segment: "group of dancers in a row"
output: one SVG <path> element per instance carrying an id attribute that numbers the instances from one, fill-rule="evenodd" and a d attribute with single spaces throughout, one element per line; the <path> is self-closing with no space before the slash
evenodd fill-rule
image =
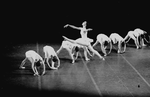
<path id="1" fill-rule="evenodd" d="M 75 39 L 77 40 L 70 39 L 64 36 L 62 36 L 64 39 L 60 47 L 56 52 L 53 47 L 47 45 L 43 47 L 43 51 L 45 55 L 44 54 L 44 59 L 35 51 L 34 50 L 30 50 L 25 53 L 25 58 L 22 62 L 20 66 L 20 68 L 25 69 L 24 65 L 28 59 L 31 63 L 31 66 L 34 73 L 34 75 L 39 75 L 37 68 L 39 66 L 43 66 L 43 71 L 42 75 L 45 74 L 45 64 L 46 64 L 52 69 L 58 69 L 60 66 L 60 60 L 58 56 L 60 52 L 62 49 L 66 49 L 68 52 L 72 60 L 72 62 L 73 64 L 78 57 L 81 48 L 82 50 L 83 48 L 85 60 L 88 61 L 90 60 L 87 55 L 88 54 L 92 57 L 95 55 L 97 55 L 100 59 L 105 60 L 105 58 L 96 50 L 93 48 L 99 43 L 100 43 L 102 52 L 103 52 L 104 56 L 106 56 L 111 53 L 112 47 L 112 45 L 117 44 L 118 44 L 117 53 L 124 53 L 126 50 L 126 43 L 129 42 L 130 39 L 133 39 L 135 43 L 137 49 L 143 48 L 142 47 L 150 44 L 150 35 L 145 31 L 138 28 L 133 31 L 129 31 L 125 38 L 121 37 L 118 33 L 113 33 L 108 37 L 107 35 L 103 34 L 99 34 L 98 33 L 96 42 L 92 45 L 93 39 L 87 37 L 87 32 L 93 30 L 90 28 L 86 29 L 87 23 L 85 20 L 82 24 L 82 27 L 77 27 L 73 25 L 68 25 L 70 24 L 65 25 L 64 28 L 69 27 L 80 30 L 81 38 Z M 57 66 L 55 66 L 55 64 L 56 62 Z M 123 51 L 122 49 L 123 47 Z"/>

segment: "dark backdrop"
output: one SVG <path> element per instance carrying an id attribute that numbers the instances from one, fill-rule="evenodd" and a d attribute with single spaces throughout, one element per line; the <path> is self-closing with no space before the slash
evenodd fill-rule
<path id="1" fill-rule="evenodd" d="M 75 30 L 69 27 L 64 29 L 63 26 L 68 23 L 77 26 L 81 26 L 81 25 L 83 21 L 87 21 L 87 27 L 94 29 L 88 33 L 88 37 L 95 39 L 96 39 L 96 36 L 100 33 L 104 33 L 107 35 L 109 35 L 114 32 L 118 33 L 123 37 L 126 35 L 129 30 L 133 30 L 136 28 L 140 28 L 148 32 L 150 31 L 149 26 L 149 11 L 148 2 L 142 0 L 137 2 L 133 2 L 118 0 L 108 0 L 110 1 L 103 0 L 95 2 L 90 0 L 88 0 L 85 2 L 74 1 L 70 0 L 71 1 L 67 1 L 61 0 L 63 1 L 47 2 L 7 2 L 4 4 L 2 18 L 3 22 L 3 26 L 4 30 L 2 32 L 4 37 L 2 42 L 5 46 L 17 44 L 32 43 L 38 42 L 53 43 L 59 43 L 63 40 L 61 36 L 64 35 L 70 38 L 76 39 L 76 38 L 80 37 L 80 34 L 78 30 Z"/>

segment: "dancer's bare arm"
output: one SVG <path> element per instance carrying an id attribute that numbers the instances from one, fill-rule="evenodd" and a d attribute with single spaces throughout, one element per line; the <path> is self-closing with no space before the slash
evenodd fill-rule
<path id="1" fill-rule="evenodd" d="M 76 29 L 81 30 L 81 27 L 77 27 L 73 25 L 67 24 L 63 27 L 65 28 L 69 26 L 70 27 Z"/>

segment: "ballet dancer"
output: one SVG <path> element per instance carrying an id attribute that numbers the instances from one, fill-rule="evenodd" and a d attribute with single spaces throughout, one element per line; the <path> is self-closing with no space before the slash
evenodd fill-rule
<path id="1" fill-rule="evenodd" d="M 131 38 L 132 39 L 133 39 L 137 49 L 141 48 L 141 46 L 139 44 L 139 39 L 140 33 L 137 32 L 139 31 L 129 31 L 127 35 L 125 36 L 124 40 L 127 44 Z"/>
<path id="2" fill-rule="evenodd" d="M 144 45 L 149 46 L 150 46 L 150 35 L 147 34 L 149 33 L 145 33 L 143 36 L 143 43 L 145 39 L 145 41 Z"/>
<path id="3" fill-rule="evenodd" d="M 42 58 L 39 54 L 32 50 L 30 50 L 25 53 L 25 58 L 22 62 L 20 66 L 20 68 L 25 69 L 25 67 L 23 67 L 27 60 L 29 60 L 31 62 L 31 66 L 34 73 L 34 75 L 39 75 L 38 70 L 37 72 L 37 67 L 41 65 L 42 65 L 44 70 L 43 71 L 42 75 L 45 74 L 45 66 L 44 62 Z"/>
<path id="4" fill-rule="evenodd" d="M 117 44 L 118 42 L 118 51 L 116 52 L 120 53 L 124 53 L 126 49 L 126 44 L 123 38 L 117 33 L 112 33 L 109 38 L 110 38 L 113 44 Z M 123 44 L 124 46 L 124 50 L 122 52 L 121 50 Z"/>
<path id="5" fill-rule="evenodd" d="M 89 28 L 87 30 L 86 26 L 87 28 L 87 22 L 85 20 L 82 24 L 82 27 L 77 27 L 73 25 L 68 24 L 64 26 L 64 28 L 68 27 L 68 26 L 75 29 L 80 30 L 80 33 L 82 40 L 88 41 L 89 43 L 93 42 L 93 39 L 87 37 L 88 31 L 91 31 L 93 29 Z M 87 55 L 87 53 L 84 49 L 84 54 Z"/>
<path id="6" fill-rule="evenodd" d="M 79 49 L 83 48 L 84 49 L 84 53 L 85 59 L 86 61 L 91 60 L 87 57 L 87 53 L 86 53 L 87 51 L 89 55 L 92 56 L 88 50 L 86 46 L 82 46 L 78 44 L 77 44 L 64 40 L 61 45 L 61 46 L 57 51 L 57 56 L 59 54 L 62 49 L 66 49 L 68 52 L 72 60 L 72 62 L 73 64 L 78 57 Z M 75 58 L 73 57 L 75 54 L 76 57 Z"/>
<path id="7" fill-rule="evenodd" d="M 146 40 L 147 35 L 148 35 L 146 31 L 139 29 L 141 28 L 136 28 L 134 31 L 140 34 L 139 37 L 140 38 L 139 41 L 140 39 L 139 43 L 141 47 L 143 46 L 147 46 L 144 44 L 144 39 L 148 44 L 147 38 Z"/>
<path id="8" fill-rule="evenodd" d="M 89 41 L 82 38 L 79 38 L 75 40 L 67 38 L 68 37 L 62 36 L 65 40 L 73 43 L 78 44 L 82 46 L 85 46 L 94 54 L 92 55 L 96 54 L 100 59 L 105 60 L 96 50 L 94 50 Z"/>
<path id="9" fill-rule="evenodd" d="M 54 69 L 58 69 L 58 68 L 60 65 L 60 61 L 53 47 L 49 46 L 48 47 L 47 45 L 43 47 L 43 51 L 45 55 L 44 58 L 44 63 L 46 60 L 47 65 L 48 63 L 49 68 Z M 57 67 L 54 67 L 54 65 L 57 61 L 58 65 Z M 50 63 L 49 65 L 49 61 L 50 59 Z M 51 67 L 50 65 L 51 63 Z"/>
<path id="10" fill-rule="evenodd" d="M 87 30 L 86 25 L 87 27 L 87 22 L 85 20 L 82 24 L 82 27 L 77 27 L 73 25 L 68 24 L 64 26 L 64 28 L 68 27 L 68 26 L 75 29 L 80 30 L 81 39 L 82 38 L 83 38 L 89 41 L 89 42 L 93 42 L 93 39 L 88 38 L 87 35 L 88 31 L 91 31 L 93 29 L 89 28 Z"/>
<path id="11" fill-rule="evenodd" d="M 100 43 L 102 52 L 104 53 L 104 56 L 106 56 L 110 53 L 112 48 L 112 44 L 110 39 L 107 35 L 103 34 L 98 34 L 97 36 L 97 40 L 96 41 L 93 45 L 94 48 L 98 43 Z M 110 49 L 108 53 L 106 53 L 106 49 L 109 43 L 110 47 Z"/>

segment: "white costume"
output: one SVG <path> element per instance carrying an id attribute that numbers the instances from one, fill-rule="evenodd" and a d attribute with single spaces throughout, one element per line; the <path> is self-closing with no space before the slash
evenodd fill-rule
<path id="1" fill-rule="evenodd" d="M 60 47 L 58 51 L 57 49 L 57 54 L 59 54 L 62 49 L 66 49 L 68 52 L 72 60 L 72 63 L 74 63 L 78 56 L 79 50 L 81 48 L 85 49 L 84 50 L 85 60 L 89 61 L 87 60 L 89 60 L 86 53 L 85 52 L 85 51 L 88 52 L 89 55 L 92 56 L 88 50 L 87 47 L 79 45 L 80 44 L 77 44 L 67 41 L 64 40 L 62 43 L 61 47 Z M 76 58 L 72 57 L 75 55 L 76 52 Z"/>
<path id="2" fill-rule="evenodd" d="M 105 57 L 107 55 L 106 50 L 107 46 L 104 46 L 105 41 L 106 42 L 110 44 L 110 50 L 108 54 L 111 52 L 112 45 L 111 42 L 110 38 L 106 35 L 104 34 L 98 34 L 97 36 L 97 40 L 96 41 L 93 45 L 93 47 L 97 45 L 99 43 L 100 43 L 102 51 L 104 54 Z"/>
<path id="3" fill-rule="evenodd" d="M 134 31 L 140 34 L 139 37 L 140 35 L 140 39 L 139 44 L 142 44 L 139 46 L 146 46 L 144 43 L 144 36 L 143 38 L 142 35 L 145 36 L 143 35 L 147 34 L 147 32 L 138 28 L 137 27 Z"/>
<path id="4" fill-rule="evenodd" d="M 88 31 L 91 31 L 93 29 L 89 28 L 87 30 L 86 25 L 87 27 L 87 22 L 85 20 L 82 24 L 82 27 L 78 27 L 71 25 L 68 24 L 63 27 L 68 27 L 68 26 L 75 29 L 80 30 L 80 33 L 81 37 L 78 41 L 82 42 L 83 44 L 83 40 L 85 44 L 85 41 L 90 43 L 93 42 L 93 39 L 88 38 L 87 35 Z M 86 57 L 87 54 L 87 50 L 84 49 L 84 53 Z M 88 58 L 87 60 L 89 60 Z M 82 38 L 82 39 L 81 40 L 81 38 Z"/>
<path id="5" fill-rule="evenodd" d="M 45 46 L 43 48 L 43 52 L 45 53 L 45 57 L 44 61 L 45 59 L 47 63 L 50 68 L 53 69 L 58 69 L 59 65 L 60 67 L 60 61 L 53 47 L 49 46 Z M 58 62 L 58 64 L 57 68 L 55 67 L 54 66 L 55 62 Z M 49 61 L 50 59 L 51 63 L 52 66 L 51 67 L 48 61 Z M 55 58 L 55 59 L 54 60 L 54 58 Z"/>
<path id="6" fill-rule="evenodd" d="M 139 38 L 139 36 L 141 35 L 139 32 L 139 31 L 129 31 L 125 38 L 124 38 L 124 41 L 126 41 L 126 43 L 131 39 L 133 39 L 136 45 L 137 49 L 139 49 L 140 45 L 139 45 L 139 41 L 138 38 Z M 128 39 L 128 40 L 127 39 Z M 126 40 L 127 40 L 127 41 Z"/>
<path id="7" fill-rule="evenodd" d="M 78 44 L 82 46 L 86 46 L 93 54 L 95 54 L 101 59 L 106 60 L 95 50 L 94 50 L 89 41 L 87 41 L 83 38 L 79 38 L 75 40 L 70 39 L 64 36 L 62 37 L 67 41 L 71 42 L 72 43 Z"/>
<path id="8" fill-rule="evenodd" d="M 31 64 L 32 68 L 32 69 L 34 73 L 34 75 L 38 75 L 38 73 L 37 69 L 35 65 L 36 62 L 40 61 L 40 64 L 43 65 L 44 69 L 43 74 L 45 73 L 45 66 L 44 62 L 42 58 L 39 54 L 32 50 L 30 50 L 26 52 L 25 55 L 26 57 L 22 62 L 20 66 L 20 68 L 24 69 L 26 68 L 22 66 L 25 64 L 25 63 L 27 59 L 31 62 L 32 66 Z"/>
<path id="9" fill-rule="evenodd" d="M 123 53 L 124 52 L 125 52 L 126 48 L 126 45 L 124 40 L 120 35 L 116 33 L 112 33 L 109 38 L 110 38 L 113 44 L 117 44 L 118 42 L 118 53 Z M 123 52 L 121 50 L 121 45 L 124 41 L 124 51 Z"/>

